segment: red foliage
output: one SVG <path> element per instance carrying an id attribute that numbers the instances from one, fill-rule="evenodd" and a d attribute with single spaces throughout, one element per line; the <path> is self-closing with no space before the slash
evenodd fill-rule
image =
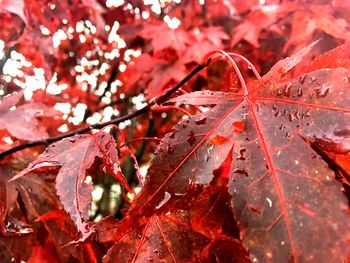
<path id="1" fill-rule="evenodd" d="M 144 1 L 64 0 L 59 1 L 3 0 L 0 4 L 0 38 L 4 46 L 0 69 L 0 256 L 0 262 L 232 262 L 347 262 L 350 250 L 350 138 L 350 42 L 346 42 L 350 34 L 350 6 L 340 1 L 212 1 L 158 1 L 148 6 Z"/>

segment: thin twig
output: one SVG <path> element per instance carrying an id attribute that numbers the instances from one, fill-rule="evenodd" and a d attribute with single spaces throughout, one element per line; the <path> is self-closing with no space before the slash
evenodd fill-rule
<path id="1" fill-rule="evenodd" d="M 115 125 L 127 120 L 134 118 L 150 111 L 152 106 L 163 103 L 175 92 L 185 84 L 195 75 L 204 68 L 210 63 L 210 58 L 205 64 L 196 66 L 190 73 L 186 76 L 176 85 L 172 88 L 168 90 L 162 95 L 150 101 L 146 106 L 139 110 L 134 111 L 134 112 L 109 121 L 107 122 L 94 124 L 87 127 L 82 128 L 65 133 L 61 135 L 45 139 L 32 141 L 14 147 L 10 149 L 0 153 L 0 160 L 6 156 L 16 152 L 27 148 L 34 147 L 40 145 L 47 145 L 54 142 L 58 141 L 64 138 L 76 135 L 85 133 L 94 129 L 100 129 L 109 125 L 113 124 Z"/>

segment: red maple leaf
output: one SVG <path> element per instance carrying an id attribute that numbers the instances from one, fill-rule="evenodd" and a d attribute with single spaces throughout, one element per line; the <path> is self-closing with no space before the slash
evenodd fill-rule
<path id="1" fill-rule="evenodd" d="M 265 76 L 242 94 L 230 93 L 200 92 L 183 95 L 173 100 L 194 105 L 217 105 L 207 112 L 199 114 L 180 122 L 171 133 L 166 135 L 158 147 L 156 156 L 152 161 L 144 186 L 130 212 L 132 216 L 148 215 L 170 205 L 195 185 L 207 185 L 213 180 L 213 173 L 232 150 L 232 162 L 229 185 L 229 191 L 232 196 L 233 211 L 240 227 L 243 245 L 248 248 L 253 259 L 281 262 L 287 259 L 303 261 L 345 259 L 348 248 L 348 231 L 350 220 L 347 214 L 347 200 L 341 191 L 341 184 L 335 180 L 334 172 L 312 146 L 320 141 L 326 141 L 336 145 L 345 151 L 350 151 L 347 137 L 339 132 L 347 129 L 350 115 L 349 70 L 343 68 L 321 69 L 305 74 L 290 80 L 284 80 L 283 76 L 294 67 L 313 45 L 280 62 Z M 313 236 L 327 236 L 327 241 L 312 247 Z M 322 198 L 322 194 L 326 194 L 327 199 Z M 218 137 L 227 139 L 217 141 Z"/>
<path id="2" fill-rule="evenodd" d="M 89 135 L 78 135 L 50 145 L 43 154 L 42 154 L 24 170 L 10 180 L 14 180 L 31 173 L 38 172 L 42 172 L 50 170 L 59 170 L 56 180 L 56 185 L 57 193 L 66 212 L 70 215 L 78 230 L 83 234 L 88 232 L 87 223 L 89 216 L 89 211 L 91 204 L 92 183 L 85 181 L 87 176 L 86 172 L 93 164 L 97 157 L 102 159 L 103 167 L 107 173 L 114 177 L 123 185 L 130 190 L 130 189 L 122 173 L 118 164 L 118 153 L 116 143 L 111 135 L 101 131 L 97 133 Z"/>
<path id="3" fill-rule="evenodd" d="M 41 103 L 27 103 L 22 105 L 18 105 L 21 101 L 23 94 L 20 92 L 7 97 L 6 97 L 1 101 L 0 108 L 0 129 L 6 129 L 15 137 L 19 139 L 26 140 L 33 140 L 47 138 L 48 136 L 45 128 L 40 121 L 40 117 L 51 117 L 57 116 L 57 112 L 51 108 Z"/>

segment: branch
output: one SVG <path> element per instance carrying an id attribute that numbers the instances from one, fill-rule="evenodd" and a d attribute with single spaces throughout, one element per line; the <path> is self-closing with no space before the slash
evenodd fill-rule
<path id="1" fill-rule="evenodd" d="M 33 141 L 16 146 L 10 149 L 0 153 L 0 160 L 6 156 L 21 150 L 28 148 L 34 147 L 40 145 L 47 145 L 54 142 L 61 140 L 61 139 L 79 134 L 85 133 L 94 129 L 100 129 L 109 125 L 113 124 L 115 125 L 127 120 L 134 118 L 150 111 L 152 106 L 163 103 L 175 92 L 185 84 L 195 75 L 204 68 L 210 63 L 210 58 L 206 63 L 202 65 L 198 65 L 174 87 L 168 90 L 162 95 L 150 101 L 146 106 L 141 109 L 134 112 L 115 119 L 113 119 L 107 122 L 94 124 L 84 128 L 82 128 L 65 133 L 61 135 L 45 139 Z"/>

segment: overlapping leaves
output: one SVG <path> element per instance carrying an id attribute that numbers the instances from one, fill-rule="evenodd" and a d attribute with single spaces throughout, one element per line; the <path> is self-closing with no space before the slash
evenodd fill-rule
<path id="1" fill-rule="evenodd" d="M 244 246 L 250 251 L 251 259 L 270 262 L 307 262 L 341 260 L 345 259 L 349 248 L 348 246 L 350 219 L 348 213 L 348 201 L 342 190 L 342 186 L 335 178 L 336 171 L 329 161 L 316 151 L 315 146 L 330 152 L 349 154 L 349 136 L 350 106 L 349 69 L 335 67 L 331 69 L 325 68 L 316 68 L 311 72 L 290 80 L 267 75 L 252 85 L 247 96 L 229 93 L 197 92 L 184 95 L 174 100 L 185 104 L 215 106 L 208 111 L 189 118 L 179 123 L 172 132 L 165 137 L 157 148 L 157 154 L 150 166 L 144 187 L 130 212 L 132 216 L 147 215 L 168 209 L 187 193 L 196 185 L 209 185 L 213 179 L 213 173 L 229 154 L 232 158 L 228 187 L 232 197 L 231 204 L 241 232 L 241 236 Z M 272 70 L 279 72 L 292 70 L 306 49 L 280 63 Z M 323 236 L 322 240 L 315 240 L 315 236 Z"/>
<path id="2" fill-rule="evenodd" d="M 59 170 L 56 179 L 56 185 L 57 193 L 66 212 L 70 215 L 78 230 L 82 233 L 87 233 L 87 223 L 89 216 L 89 211 L 91 204 L 91 193 L 93 189 L 91 182 L 86 181 L 87 171 L 93 164 L 96 158 L 102 159 L 102 165 L 105 172 L 114 177 L 129 190 L 129 187 L 122 173 L 118 164 L 118 154 L 117 145 L 113 137 L 109 134 L 102 131 L 97 132 L 99 133 L 87 135 L 78 135 L 50 145 L 43 154 L 42 154 L 24 170 L 12 179 L 14 180 L 28 174 L 36 172 L 42 172 L 50 170 Z"/>

